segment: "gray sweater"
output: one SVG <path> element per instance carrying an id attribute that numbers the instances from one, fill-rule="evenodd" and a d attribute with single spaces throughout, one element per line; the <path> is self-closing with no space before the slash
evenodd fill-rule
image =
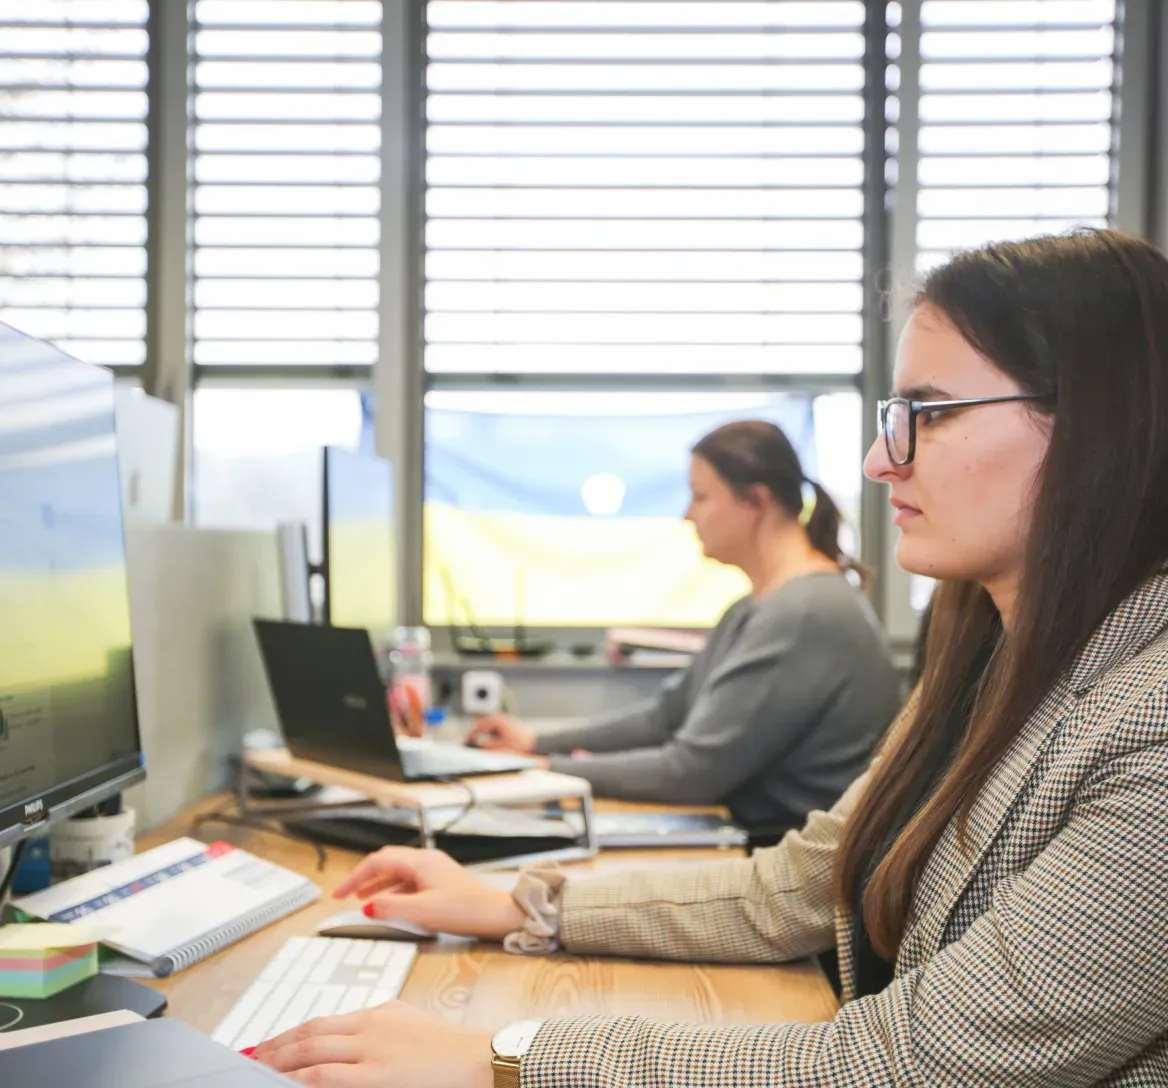
<path id="1" fill-rule="evenodd" d="M 537 736 L 537 752 L 550 755 L 551 769 L 589 779 L 597 796 L 660 802 L 727 805 L 736 819 L 751 827 L 799 826 L 812 809 L 828 809 L 867 764 L 875 744 L 900 708 L 900 686 L 888 642 L 865 597 L 839 574 L 821 573 L 795 578 L 759 601 L 747 597 L 730 606 L 691 665 L 667 679 L 656 698 L 601 718 L 549 728 Z M 577 757 L 566 754 L 582 748 L 590 754 Z"/>

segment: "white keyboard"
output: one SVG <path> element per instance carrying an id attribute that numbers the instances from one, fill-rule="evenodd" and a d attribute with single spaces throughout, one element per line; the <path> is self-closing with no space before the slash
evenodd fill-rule
<path id="1" fill-rule="evenodd" d="M 398 748 L 407 758 L 411 758 L 428 775 L 488 773 L 505 773 L 538 767 L 534 760 L 507 752 L 490 751 L 426 738 L 397 737 L 396 741 Z"/>
<path id="2" fill-rule="evenodd" d="M 234 1050 L 248 1049 L 317 1017 L 344 1014 L 380 1005 L 399 996 L 418 951 L 413 944 L 378 940 L 298 937 L 288 940 L 213 1033 L 214 1040 Z"/>

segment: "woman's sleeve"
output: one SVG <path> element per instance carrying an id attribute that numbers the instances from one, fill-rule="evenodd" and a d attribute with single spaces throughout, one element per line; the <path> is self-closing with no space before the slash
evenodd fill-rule
<path id="1" fill-rule="evenodd" d="M 508 947 L 515 952 L 549 952 L 560 946 L 576 954 L 609 954 L 666 959 L 748 963 L 783 962 L 825 950 L 834 944 L 834 913 L 831 886 L 835 850 L 844 823 L 866 785 L 867 775 L 857 780 L 829 812 L 812 812 L 802 830 L 790 832 L 777 847 L 756 851 L 752 858 L 568 879 L 560 872 L 530 870 L 516 888 L 516 898 L 529 920 L 522 934 L 508 938 Z"/>
<path id="2" fill-rule="evenodd" d="M 1125 755 L 1083 786 L 1067 824 L 1024 871 L 996 884 L 989 907 L 962 936 L 922 965 L 900 976 L 883 992 L 852 1001 L 831 1022 L 718 1027 L 656 1023 L 640 1018 L 582 1017 L 547 1021 L 523 1063 L 522 1088 L 713 1088 L 774 1088 L 993 1088 L 1002 1084 L 1035 1088 L 1083 1088 L 1105 1084 L 1164 1084 L 1168 1006 L 1163 967 L 1168 960 L 1168 869 L 1163 860 L 1168 829 L 1168 742 Z M 735 926 L 735 911 L 716 911 L 726 925 Z"/>
<path id="3" fill-rule="evenodd" d="M 596 717 L 546 727 L 537 734 L 535 752 L 544 755 L 566 755 L 578 749 L 596 753 L 617 753 L 665 746 L 685 723 L 692 704 L 697 695 L 696 674 L 705 670 L 705 663 L 722 638 L 725 627 L 733 622 L 742 605 L 738 603 L 729 608 L 710 635 L 706 647 L 686 666 L 667 677 L 653 697 Z M 577 774 L 577 769 L 565 772 Z"/>

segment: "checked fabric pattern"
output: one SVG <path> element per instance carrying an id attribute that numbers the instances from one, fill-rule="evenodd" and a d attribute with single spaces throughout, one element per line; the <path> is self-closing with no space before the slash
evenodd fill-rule
<path id="1" fill-rule="evenodd" d="M 950 826 L 922 872 L 892 985 L 879 995 L 848 1001 L 852 987 L 851 919 L 833 910 L 830 883 L 834 843 L 867 782 L 858 779 L 831 812 L 813 813 L 803 830 L 753 857 L 674 871 L 626 874 L 565 883 L 561 904 L 561 939 L 568 951 L 719 962 L 774 963 L 796 959 L 839 942 L 845 1004 L 832 1023 L 720 1027 L 660 1024 L 634 1017 L 552 1019 L 541 1030 L 523 1065 L 522 1088 L 774 1088 L 785 1084 L 802 1088 L 1080 1088 L 1166 1088 L 1168 1072 L 1168 574 L 1160 574 L 1132 595 L 1099 628 L 1073 666 L 1025 724 L 973 808 L 966 852 Z"/>

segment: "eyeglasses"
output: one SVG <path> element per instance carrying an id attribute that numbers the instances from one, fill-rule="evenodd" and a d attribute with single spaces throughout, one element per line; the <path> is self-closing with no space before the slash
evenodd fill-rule
<path id="1" fill-rule="evenodd" d="M 879 428 L 883 432 L 889 457 L 894 465 L 903 466 L 912 462 L 915 456 L 917 417 L 924 413 L 991 404 L 1040 399 L 1045 399 L 1039 394 L 1020 395 L 941 401 L 922 401 L 903 398 L 892 398 L 878 403 Z"/>

